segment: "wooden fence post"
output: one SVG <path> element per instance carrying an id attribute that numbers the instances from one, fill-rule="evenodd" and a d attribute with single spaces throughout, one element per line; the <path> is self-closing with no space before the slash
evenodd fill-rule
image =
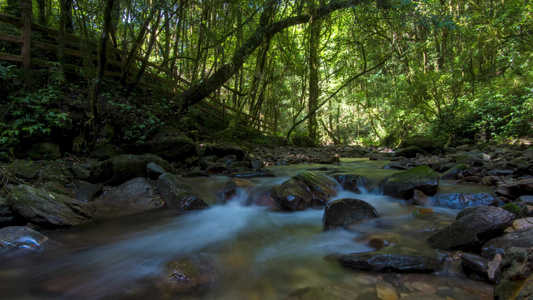
<path id="1" fill-rule="evenodd" d="M 23 23 L 22 30 L 22 35 L 23 43 L 21 47 L 22 64 L 24 69 L 30 69 L 31 65 L 31 32 L 32 10 L 32 0 L 23 0 L 21 3 L 22 15 Z"/>

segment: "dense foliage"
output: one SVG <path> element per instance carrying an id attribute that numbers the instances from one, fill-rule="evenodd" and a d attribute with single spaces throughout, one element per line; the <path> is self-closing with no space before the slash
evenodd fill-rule
<path id="1" fill-rule="evenodd" d="M 497 1 L 407 0 L 371 1 L 274 1 L 270 0 L 246 1 L 122 0 L 106 1 L 79 0 L 34 1 L 34 20 L 49 27 L 66 30 L 91 41 L 105 36 L 108 44 L 124 49 L 122 76 L 118 78 L 99 77 L 94 60 L 84 59 L 85 70 L 72 77 L 63 75 L 61 67 L 51 63 L 43 72 L 45 86 L 22 84 L 13 63 L 0 61 L 0 85 L 6 92 L 2 98 L 4 109 L 1 138 L 4 144 L 11 145 L 36 133 L 47 134 L 53 129 L 75 124 L 82 128 L 97 122 L 120 127 L 118 137 L 124 140 L 143 141 L 159 126 L 168 122 L 194 123 L 199 112 L 188 110 L 192 115 L 181 114 L 185 101 L 172 93 L 148 92 L 140 88 L 136 75 L 146 71 L 175 82 L 175 86 L 163 89 L 201 93 L 208 81 L 214 91 L 210 102 L 217 101 L 238 112 L 226 125 L 233 128 L 245 119 L 251 127 L 266 121 L 271 124 L 270 134 L 290 138 L 299 144 L 312 145 L 318 143 L 359 143 L 395 146 L 408 136 L 427 134 L 449 138 L 450 142 L 485 140 L 508 141 L 517 138 L 530 137 L 533 133 L 533 6 L 528 1 L 514 0 Z M 17 15 L 20 1 L 10 0 L 0 5 L 5 14 Z M 18 54 L 19 48 L 7 42 L 0 42 L 0 52 Z M 70 60 L 41 52 L 39 58 L 46 60 Z M 1 24 L 2 32 L 13 35 L 18 28 Z M 231 72 L 230 80 L 209 81 L 225 72 Z M 87 51 L 98 52 L 98 46 L 87 43 Z M 169 71 L 163 73 L 147 64 L 152 63 Z M 283 31 L 272 31 L 273 26 L 285 26 Z M 323 13 L 336 4 L 339 8 Z"/>

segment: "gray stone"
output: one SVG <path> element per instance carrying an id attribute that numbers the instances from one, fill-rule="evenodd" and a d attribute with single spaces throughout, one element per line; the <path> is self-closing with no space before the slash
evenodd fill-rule
<path id="1" fill-rule="evenodd" d="M 513 181 L 499 185 L 496 191 L 496 195 L 512 201 L 513 200 L 521 196 L 528 195 L 533 195 L 533 178 L 528 178 L 520 180 L 516 181 Z"/>
<path id="2" fill-rule="evenodd" d="M 324 229 L 326 230 L 350 225 L 354 224 L 364 219 L 379 218 L 379 214 L 373 206 L 362 200 L 349 198 L 345 198 L 328 202 L 326 205 L 322 220 Z"/>
<path id="3" fill-rule="evenodd" d="M 155 209 L 161 207 L 162 205 L 156 194 L 152 185 L 148 179 L 142 177 L 138 177 L 125 182 L 108 193 L 102 196 L 102 202 L 105 206 L 132 209 L 136 211 L 142 211 Z"/>
<path id="4" fill-rule="evenodd" d="M 222 158 L 228 155 L 235 155 L 236 159 L 240 161 L 244 159 L 245 153 L 244 149 L 234 144 L 230 144 L 218 143 L 216 144 L 207 144 L 205 149 L 204 156 L 209 156 L 213 155 L 219 158 Z"/>
<path id="5" fill-rule="evenodd" d="M 189 185 L 182 181 L 177 177 L 169 173 L 165 173 L 158 178 L 157 185 L 157 189 L 160 196 L 168 207 L 174 210 L 182 212 L 201 209 L 208 207 L 208 204 L 205 202 L 194 193 Z"/>
<path id="6" fill-rule="evenodd" d="M 335 187 L 337 186 L 336 182 L 326 176 L 309 172 L 298 174 L 280 185 L 276 186 L 272 188 L 271 196 L 282 209 L 297 210 L 305 210 L 306 208 L 318 206 L 324 206 L 331 197 L 337 194 Z"/>
<path id="7" fill-rule="evenodd" d="M 458 164 L 449 169 L 440 176 L 440 179 L 447 180 L 445 179 L 450 179 L 455 180 L 453 179 L 458 179 L 460 175 L 462 175 L 467 166 L 465 165 L 467 164 Z"/>
<path id="8" fill-rule="evenodd" d="M 506 233 L 501 236 L 491 239 L 484 243 L 482 247 L 482 256 L 488 259 L 492 259 L 496 254 L 501 254 L 503 257 L 507 250 L 513 247 L 524 248 L 529 248 L 533 247 L 533 227 Z"/>
<path id="9" fill-rule="evenodd" d="M 383 183 L 383 194 L 397 198 L 410 199 L 413 197 L 414 191 L 416 189 L 427 195 L 433 195 L 437 192 L 438 188 L 439 177 L 438 174 L 426 165 L 422 165 L 405 171 L 394 174 L 386 178 Z"/>
<path id="10" fill-rule="evenodd" d="M 75 198 L 81 201 L 88 202 L 93 200 L 102 194 L 103 190 L 103 189 L 102 185 L 87 183 L 83 184 L 81 184 L 81 186 L 76 189 L 74 194 Z"/>
<path id="11" fill-rule="evenodd" d="M 13 226 L 9 227 L 0 228 L 0 256 L 4 257 L 6 256 L 10 257 L 36 252 L 42 251 L 42 245 L 48 241 L 48 238 L 44 235 L 26 226 Z"/>
<path id="12" fill-rule="evenodd" d="M 479 250 L 483 242 L 499 235 L 514 221 L 515 215 L 501 208 L 490 206 L 477 206 L 467 208 L 461 211 L 457 216 L 454 222 L 442 230 L 429 237 L 428 240 L 433 247 L 449 250 L 462 250 L 466 251 L 473 250 Z"/>
<path id="13" fill-rule="evenodd" d="M 498 206 L 498 201 L 493 195 L 486 193 L 475 193 L 471 194 L 463 193 L 449 193 L 445 194 L 439 194 L 435 202 L 437 206 L 448 208 L 457 209 L 463 209 L 467 207 L 478 206 L 483 205 L 494 206 Z"/>
<path id="14" fill-rule="evenodd" d="M 361 270 L 380 272 L 391 272 L 404 273 L 408 272 L 427 273 L 437 271 L 441 269 L 442 265 L 440 261 L 434 257 L 425 255 L 406 253 L 389 253 L 367 252 L 355 253 L 337 256 L 337 261 L 343 266 Z"/>
<path id="15" fill-rule="evenodd" d="M 7 199 L 8 203 L 14 212 L 30 222 L 43 227 L 55 228 L 60 227 L 69 227 L 83 224 L 89 222 L 92 218 L 92 212 L 87 204 L 79 200 L 64 195 L 51 192 L 45 192 L 27 185 L 20 185 L 13 188 Z"/>
<path id="16" fill-rule="evenodd" d="M 417 146 L 411 146 L 409 147 L 408 147 L 401 149 L 395 151 L 395 156 L 402 156 L 408 158 L 414 158 L 418 155 L 417 154 L 427 155 L 429 153 Z"/>
<path id="17" fill-rule="evenodd" d="M 117 146 L 112 144 L 106 144 L 104 145 L 99 147 L 91 153 L 91 156 L 98 159 L 99 160 L 106 160 L 119 155 L 125 154 L 124 150 L 123 150 Z"/>
<path id="18" fill-rule="evenodd" d="M 138 177 L 147 177 L 147 164 L 152 162 L 157 164 L 170 173 L 173 169 L 171 165 L 160 157 L 151 154 L 137 155 L 123 154 L 102 162 L 96 163 L 91 166 L 91 180 L 94 182 L 102 182 L 109 185 L 118 185 L 128 180 Z"/>
<path id="19" fill-rule="evenodd" d="M 346 190 L 354 192 L 358 194 L 362 193 L 361 192 L 359 188 L 359 186 L 365 186 L 367 179 L 364 177 L 360 175 L 348 174 L 336 174 L 331 176 L 341 185 L 341 187 L 345 190 Z"/>
<path id="20" fill-rule="evenodd" d="M 494 299 L 533 299 L 533 249 L 515 248 L 510 248 L 504 256 L 502 263 L 496 273 L 496 277 L 494 293 Z"/>
<path id="21" fill-rule="evenodd" d="M 157 164 L 153 162 L 151 162 L 147 164 L 146 169 L 147 167 L 147 172 L 148 178 L 155 180 L 161 175 L 167 172 L 166 171 L 166 170 Z"/>

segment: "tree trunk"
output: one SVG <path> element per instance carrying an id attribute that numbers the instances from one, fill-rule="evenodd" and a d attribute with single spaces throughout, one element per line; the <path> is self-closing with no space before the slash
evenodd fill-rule
<path id="1" fill-rule="evenodd" d="M 258 27 L 245 42 L 242 46 L 237 49 L 230 61 L 216 70 L 211 76 L 200 82 L 195 83 L 188 89 L 175 97 L 174 101 L 180 105 L 178 113 L 182 114 L 191 106 L 197 103 L 215 91 L 227 81 L 242 67 L 244 63 L 255 50 L 259 46 L 280 32 L 287 28 L 300 24 L 308 23 L 312 18 L 317 19 L 322 18 L 342 8 L 346 8 L 368 1 L 364 0 L 332 0 L 329 4 L 321 6 L 312 14 L 304 14 L 288 18 Z"/>
<path id="2" fill-rule="evenodd" d="M 318 72 L 319 68 L 319 56 L 321 24 L 321 21 L 313 18 L 310 23 L 309 48 L 309 89 L 308 108 L 310 114 L 308 120 L 308 129 L 309 137 L 314 144 L 318 141 L 317 130 L 318 125 L 316 113 L 320 94 L 319 87 L 319 76 Z"/>

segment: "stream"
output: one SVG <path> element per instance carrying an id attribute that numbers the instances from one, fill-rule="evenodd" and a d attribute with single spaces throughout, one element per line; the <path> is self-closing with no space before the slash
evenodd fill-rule
<path id="1" fill-rule="evenodd" d="M 396 242 L 396 246 L 422 253 L 435 251 L 424 241 L 433 228 L 443 227 L 451 223 L 458 211 L 444 208 L 432 207 L 435 212 L 431 218 L 414 218 L 413 213 L 419 208 L 408 205 L 404 201 L 380 195 L 379 189 L 367 190 L 363 188 L 361 194 L 340 190 L 335 199 L 351 197 L 366 201 L 375 207 L 382 218 L 361 222 L 354 231 L 340 230 L 322 231 L 323 209 L 310 209 L 299 212 L 274 212 L 264 207 L 251 205 L 257 195 L 265 195 L 273 185 L 279 184 L 298 172 L 315 169 L 318 173 L 346 172 L 366 176 L 369 180 L 381 178 L 396 171 L 379 169 L 386 161 L 373 162 L 366 159 L 343 159 L 339 166 L 311 165 L 276 166 L 268 168 L 279 177 L 249 179 L 249 188 L 240 191 L 225 205 L 211 205 L 208 209 L 180 214 L 165 208 L 114 219 L 100 218 L 89 224 L 71 229 L 42 231 L 51 241 L 45 244 L 41 253 L 2 260 L 0 270 L 0 298 L 5 299 L 259 299 L 284 299 L 300 288 L 320 287 L 339 295 L 338 299 L 492 299 L 493 284 L 473 280 L 450 272 L 418 274 L 373 273 L 342 268 L 335 260 L 326 258 L 331 254 L 373 251 L 367 244 L 368 236 L 384 236 Z M 190 253 L 205 255 L 214 267 L 215 278 L 209 287 L 197 293 L 177 295 L 164 285 L 158 285 L 165 264 L 177 256 Z M 217 192 L 227 183 L 227 177 L 186 179 L 207 203 L 217 203 Z M 457 185 L 443 181 L 441 191 L 491 191 L 476 185 Z M 387 292 L 395 294 L 397 298 L 384 298 Z"/>

